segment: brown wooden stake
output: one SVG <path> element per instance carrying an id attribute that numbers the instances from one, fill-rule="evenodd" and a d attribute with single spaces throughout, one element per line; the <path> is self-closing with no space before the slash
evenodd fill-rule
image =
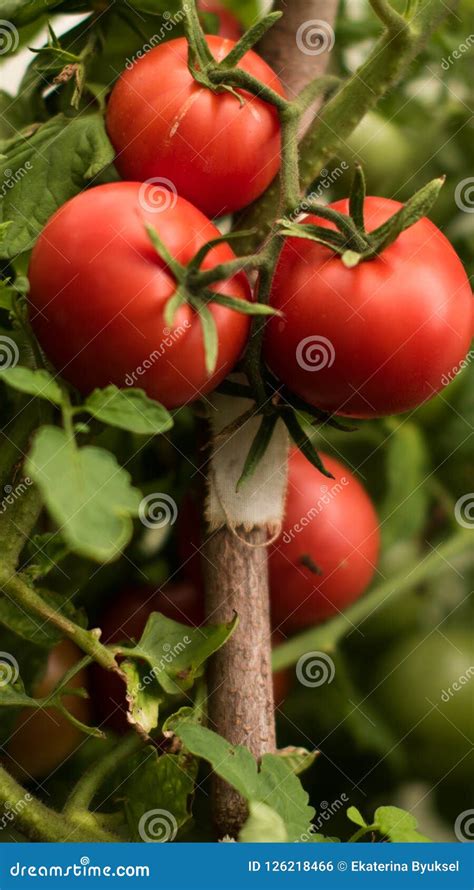
<path id="1" fill-rule="evenodd" d="M 216 523 L 216 509 L 208 499 L 206 514 L 213 528 L 203 549 L 205 559 L 207 614 L 209 623 L 228 621 L 236 611 L 239 623 L 231 639 L 211 660 L 208 676 L 209 690 L 209 726 L 233 744 L 246 745 L 257 759 L 276 748 L 271 667 L 271 639 L 266 541 L 273 532 L 264 507 L 260 520 L 255 501 L 274 490 L 276 470 L 285 473 L 286 447 L 282 436 L 273 456 L 269 448 L 261 473 L 267 481 L 253 480 L 244 490 L 250 506 L 244 525 L 239 524 L 238 517 L 245 513 L 245 504 L 232 504 L 232 492 L 239 474 L 235 472 L 235 464 L 242 465 L 256 431 L 251 421 L 234 440 L 227 463 L 217 468 L 222 487 L 227 486 L 227 497 L 220 498 L 225 515 Z M 305 55 L 298 47 L 296 36 L 299 27 L 308 20 L 321 19 L 332 28 L 337 8 L 337 0 L 295 0 L 285 3 L 280 1 L 274 6 L 284 12 L 284 16 L 266 37 L 259 50 L 282 78 L 291 97 L 326 68 L 329 54 Z M 228 785 L 216 776 L 213 783 L 213 813 L 218 835 L 236 837 L 247 816 L 246 802 Z M 283 513 L 282 484 L 275 497 L 273 529 Z M 211 469 L 210 488 L 215 487 L 215 466 Z M 220 406 L 216 406 L 216 415 L 220 414 Z"/>

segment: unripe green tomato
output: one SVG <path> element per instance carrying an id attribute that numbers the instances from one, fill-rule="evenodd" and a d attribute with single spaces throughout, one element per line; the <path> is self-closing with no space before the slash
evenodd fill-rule
<path id="1" fill-rule="evenodd" d="M 406 754 L 410 770 L 414 775 L 431 780 L 439 781 L 453 770 L 463 774 L 467 782 L 472 762 L 468 763 L 474 734 L 474 709 L 472 705 L 472 693 L 474 685 L 474 648 L 472 636 L 468 631 L 441 627 L 439 633 L 436 629 L 427 635 L 412 636 L 393 648 L 372 669 L 372 693 L 368 700 L 376 705 L 380 715 L 392 729 Z"/>
<path id="2" fill-rule="evenodd" d="M 375 112 L 369 112 L 348 138 L 341 154 L 342 158 L 351 164 L 358 162 L 362 164 L 371 193 L 382 193 L 388 197 L 392 197 L 396 188 L 404 185 L 412 170 L 416 153 L 414 147 L 400 127 Z"/>

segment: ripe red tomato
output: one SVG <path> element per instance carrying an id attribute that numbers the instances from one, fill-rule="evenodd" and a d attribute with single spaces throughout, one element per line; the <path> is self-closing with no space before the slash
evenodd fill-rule
<path id="1" fill-rule="evenodd" d="M 178 192 L 211 217 L 243 208 L 263 193 L 278 171 L 280 164 L 280 126 L 277 109 L 258 98 L 244 93 L 245 103 L 241 105 L 238 98 L 228 92 L 216 93 L 196 82 L 188 69 L 188 45 L 186 39 L 179 38 L 156 47 L 123 72 L 111 94 L 106 115 L 108 133 L 117 153 L 116 166 L 124 179 L 145 181 L 154 178 L 166 179 Z M 283 88 L 275 74 L 257 54 L 249 50 L 239 66 L 282 95 Z M 216 36 L 207 36 L 207 42 L 215 58 L 220 61 L 229 53 L 235 43 Z"/>
<path id="2" fill-rule="evenodd" d="M 467 276 L 456 253 L 438 228 L 425 217 L 407 230 L 377 258 L 362 262 L 351 270 L 329 249 L 309 240 L 289 239 L 283 250 L 274 280 L 271 304 L 284 313 L 284 318 L 271 318 L 266 329 L 265 354 L 269 367 L 291 390 L 308 402 L 329 412 L 356 417 L 382 416 L 407 411 L 427 400 L 442 389 L 445 376 L 457 367 L 468 351 L 472 333 L 472 294 Z M 367 230 L 372 230 L 385 222 L 402 205 L 389 199 L 370 197 L 365 202 Z M 348 200 L 330 205 L 337 211 L 348 212 Z M 313 217 L 309 220 L 325 226 L 331 225 Z"/>
<path id="3" fill-rule="evenodd" d="M 64 715 L 54 708 L 46 708 L 40 711 L 25 709 L 20 712 L 7 749 L 8 759 L 8 769 L 23 779 L 44 777 L 50 774 L 64 761 L 70 756 L 86 737 Z M 44 675 L 33 690 L 33 697 L 46 699 L 64 676 L 82 657 L 80 650 L 69 640 L 64 640 L 52 649 L 48 658 Z M 74 696 L 64 696 L 61 701 L 74 717 L 84 723 L 88 723 L 90 716 L 90 705 L 88 700 Z M 87 671 L 81 670 L 68 684 L 70 688 L 87 688 Z"/>
<path id="4" fill-rule="evenodd" d="M 206 370 L 202 330 L 197 313 L 187 304 L 176 313 L 173 329 L 168 328 L 164 319 L 164 306 L 176 289 L 176 281 L 166 264 L 157 254 L 145 229 L 145 222 L 154 227 L 174 257 L 186 266 L 202 245 L 219 236 L 219 232 L 198 209 L 165 189 L 161 191 L 162 204 L 148 186 L 124 182 L 100 186 L 80 194 L 62 206 L 47 224 L 34 247 L 29 267 L 31 324 L 48 357 L 65 378 L 83 392 L 113 383 L 120 387 L 137 386 L 168 407 L 180 406 L 215 388 L 234 366 L 244 348 L 249 330 L 249 317 L 215 304 L 209 305 L 218 329 L 219 351 L 216 372 L 210 376 Z M 239 274 L 228 281 L 219 283 L 218 291 L 246 301 L 251 297 L 246 276 Z M 228 244 L 220 244 L 207 255 L 201 268 L 210 268 L 235 257 Z"/>
<path id="5" fill-rule="evenodd" d="M 378 519 L 372 502 L 365 490 L 349 469 L 331 456 L 322 455 L 326 467 L 335 477 L 330 481 L 311 465 L 299 450 L 293 449 L 290 454 L 288 487 L 284 522 L 281 536 L 270 550 L 269 561 L 272 619 L 274 626 L 282 626 L 290 632 L 315 624 L 348 606 L 364 592 L 371 580 L 376 569 L 380 539 Z"/>
<path id="6" fill-rule="evenodd" d="M 212 2 L 212 0 L 199 0 L 198 7 L 202 12 L 211 13 L 217 16 L 219 24 L 218 33 L 220 37 L 230 39 L 237 41 L 240 37 L 242 32 L 238 19 L 233 15 L 231 11 L 227 9 L 219 2 Z"/>

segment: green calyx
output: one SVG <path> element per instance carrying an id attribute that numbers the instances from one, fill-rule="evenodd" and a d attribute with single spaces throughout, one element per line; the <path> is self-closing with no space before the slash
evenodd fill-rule
<path id="1" fill-rule="evenodd" d="M 195 0 L 187 0 L 183 4 L 185 34 L 189 43 L 188 66 L 191 74 L 198 83 L 216 93 L 229 92 L 237 98 L 240 103 L 244 104 L 244 98 L 238 89 L 249 91 L 278 106 L 290 104 L 270 88 L 266 87 L 248 73 L 237 67 L 241 60 L 275 23 L 282 16 L 281 12 L 270 13 L 255 23 L 240 39 L 222 61 L 216 62 L 211 52 L 200 22 Z"/>
<path id="2" fill-rule="evenodd" d="M 279 219 L 280 233 L 286 237 L 295 237 L 314 241 L 328 247 L 341 257 L 342 261 L 347 268 L 353 268 L 363 261 L 372 259 L 379 255 L 398 238 L 400 234 L 428 214 L 434 204 L 445 181 L 445 177 L 438 178 L 430 182 L 412 196 L 407 203 L 383 224 L 370 233 L 366 231 L 364 217 L 364 205 L 366 194 L 365 178 L 361 167 L 357 164 L 349 204 L 349 214 L 344 214 L 327 207 L 309 203 L 304 204 L 306 210 L 334 224 L 336 229 L 330 229 L 310 223 L 296 223 L 287 219 Z"/>
<path id="3" fill-rule="evenodd" d="M 173 327 L 178 310 L 185 304 L 190 305 L 198 315 L 202 327 L 207 371 L 210 375 L 215 371 L 218 357 L 218 333 L 214 317 L 208 305 L 214 303 L 245 315 L 256 316 L 267 316 L 277 314 L 270 306 L 233 297 L 212 289 L 212 285 L 229 279 L 245 269 L 258 268 L 266 261 L 262 255 L 237 258 L 226 263 L 215 266 L 208 270 L 201 270 L 201 265 L 210 250 L 219 244 L 250 233 L 237 233 L 213 239 L 202 247 L 187 266 L 182 265 L 170 252 L 154 228 L 147 224 L 146 231 L 158 255 L 166 264 L 176 281 L 176 290 L 167 302 L 164 312 L 164 321 L 169 327 Z"/>

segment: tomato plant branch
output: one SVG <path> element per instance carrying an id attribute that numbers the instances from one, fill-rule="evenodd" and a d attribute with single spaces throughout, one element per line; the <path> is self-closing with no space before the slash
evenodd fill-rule
<path id="1" fill-rule="evenodd" d="M 12 600 L 17 602 L 28 611 L 37 615 L 54 626 L 77 645 L 84 652 L 89 655 L 100 665 L 109 670 L 119 671 L 113 652 L 99 641 L 100 630 L 86 630 L 73 622 L 57 611 L 44 600 L 33 588 L 25 577 L 20 574 L 10 574 L 3 570 L 0 575 L 0 587 Z"/>
<path id="2" fill-rule="evenodd" d="M 369 57 L 326 103 L 310 127 L 300 145 L 301 164 L 300 169 L 302 183 L 305 189 L 309 188 L 318 176 L 322 168 L 335 156 L 362 119 L 399 80 L 406 68 L 422 50 L 444 17 L 457 6 L 457 0 L 444 3 L 439 0 L 427 0 L 417 5 L 410 19 L 401 27 L 397 16 L 397 27 L 394 20 L 396 14 L 389 12 L 390 8 L 386 2 L 373 2 L 372 6 L 385 25 L 390 18 L 390 25 L 374 47 Z M 242 250 L 250 252 L 264 240 L 277 214 L 280 187 L 277 178 L 264 195 L 239 217 L 236 228 L 256 228 L 257 234 L 242 241 Z"/>
<path id="3" fill-rule="evenodd" d="M 19 829 L 31 840 L 53 842 L 110 842 L 117 839 L 93 823 L 87 826 L 82 826 L 45 806 L 22 787 L 4 768 L 0 766 L 0 800 L 5 808 L 15 813 L 15 821 Z"/>
<path id="4" fill-rule="evenodd" d="M 132 755 L 143 743 L 141 737 L 135 733 L 130 733 L 122 739 L 102 758 L 95 762 L 91 766 L 77 783 L 73 789 L 64 808 L 65 817 L 74 817 L 89 810 L 94 797 L 101 785 L 110 773 L 117 769 L 118 764 Z"/>
<path id="5" fill-rule="evenodd" d="M 384 603 L 394 598 L 437 575 L 455 558 L 468 553 L 471 561 L 473 560 L 471 531 L 461 530 L 445 543 L 435 549 L 423 560 L 417 559 L 394 577 L 380 584 L 341 614 L 319 626 L 300 634 L 275 649 L 273 656 L 273 669 L 278 670 L 295 664 L 303 654 L 313 649 L 331 651 L 335 648 L 341 639 L 350 633 Z"/>

